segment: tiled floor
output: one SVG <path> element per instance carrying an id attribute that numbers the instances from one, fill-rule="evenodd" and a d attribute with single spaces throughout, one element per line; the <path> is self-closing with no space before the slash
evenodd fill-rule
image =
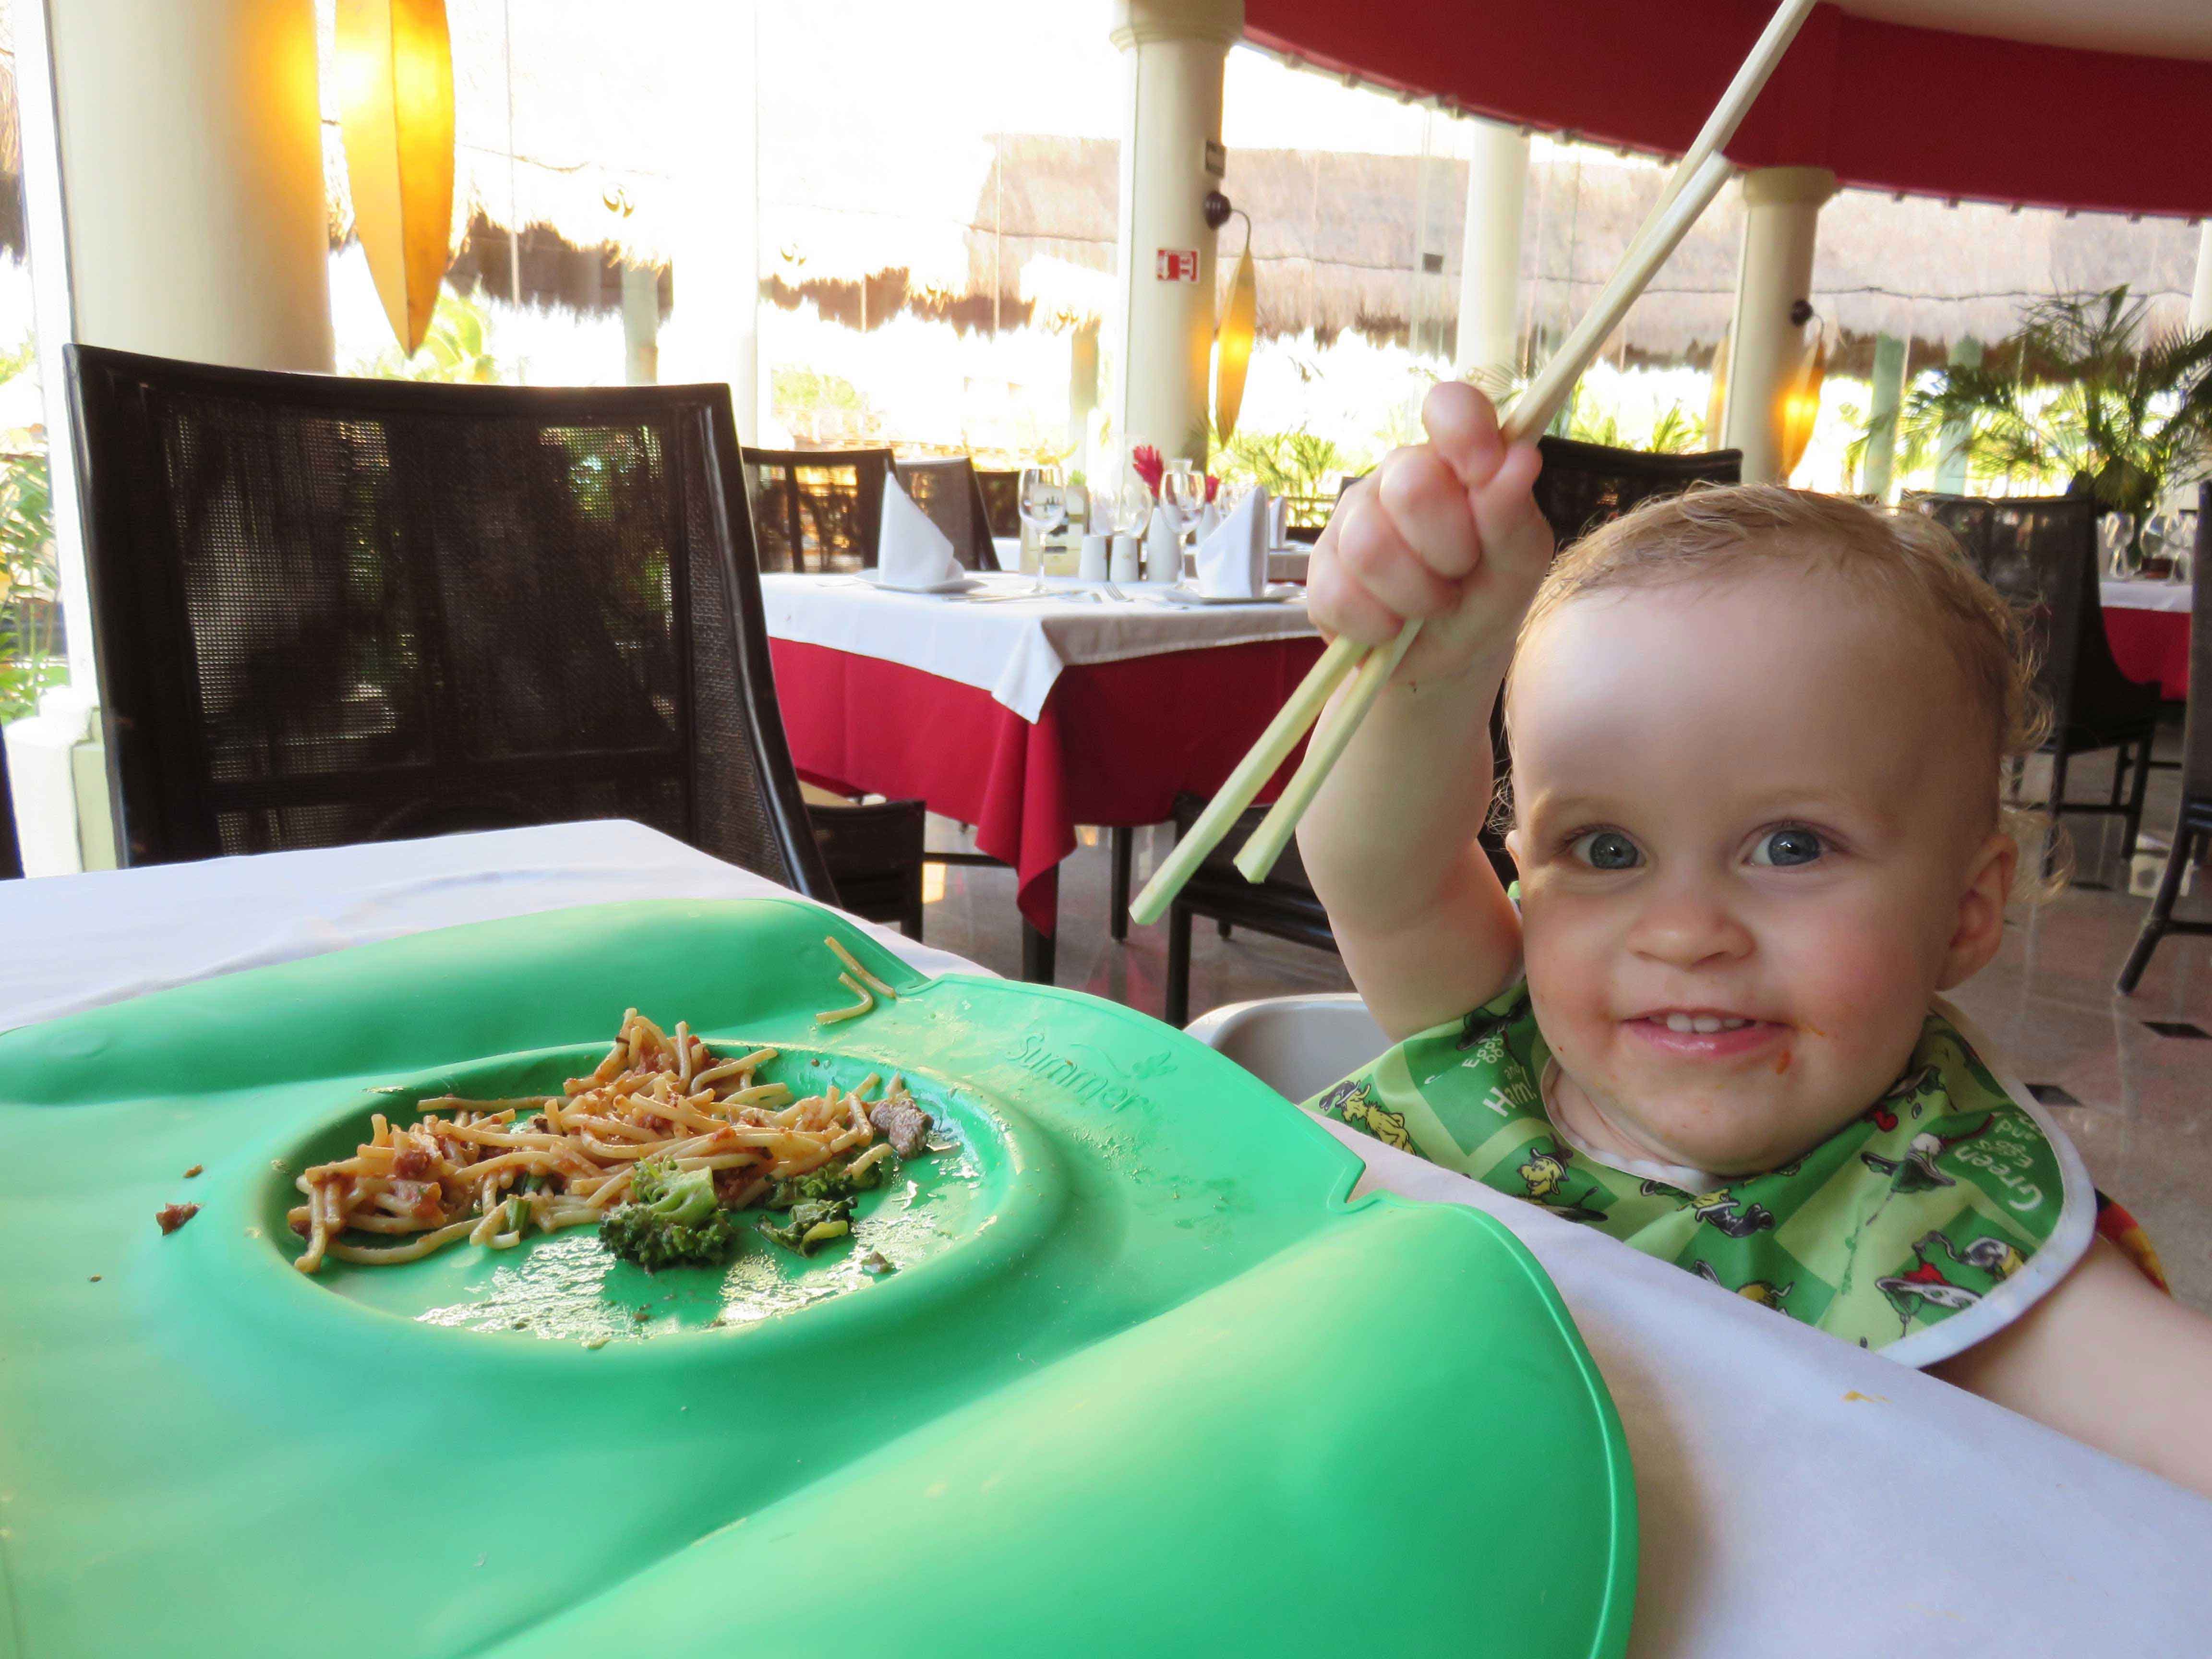
<path id="1" fill-rule="evenodd" d="M 2116 819 L 2069 818 L 2080 846 L 2081 879 L 2049 905 L 2020 910 L 1997 963 L 1953 995 L 2066 1126 L 2100 1188 L 2134 1210 L 2158 1247 L 2178 1295 L 2212 1312 L 2212 938 L 2170 938 L 2160 945 L 2135 997 L 2116 997 L 2112 984 L 2148 905 L 2128 894 Z M 1058 981 L 1157 1014 L 1164 1008 L 1164 927 L 1133 928 L 1125 945 L 1107 934 L 1109 860 L 1103 835 L 1062 866 Z M 1201 922 L 1194 940 L 1191 1001 L 1194 1012 L 1236 1000 L 1351 988 L 1334 956 L 1239 931 L 1225 942 Z M 1020 944 L 1010 870 L 948 868 L 944 893 L 926 912 L 928 940 L 1010 975 L 1019 973 Z M 2177 811 L 2178 773 L 2154 772 L 2145 831 L 2162 842 Z M 2110 767 L 2094 757 L 2075 763 L 2074 798 L 2094 799 Z M 1137 833 L 1137 881 L 1170 843 L 1168 830 Z M 2212 917 L 2212 872 L 2180 913 Z M 933 845 L 962 845 L 952 825 L 933 820 Z M 2178 747 L 2178 732 L 2161 738 L 2161 755 Z"/>

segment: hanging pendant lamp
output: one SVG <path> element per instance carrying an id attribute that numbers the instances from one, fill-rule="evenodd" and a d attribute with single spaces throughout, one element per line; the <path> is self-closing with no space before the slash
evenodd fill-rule
<path id="1" fill-rule="evenodd" d="M 449 258 L 454 174 L 453 86 L 445 0 L 338 0 L 336 21 L 342 129 L 355 222 L 380 296 L 404 352 L 413 355 L 427 332 Z"/>
<path id="2" fill-rule="evenodd" d="M 1250 245 L 1250 220 L 1246 216 L 1247 237 L 1233 276 L 1226 307 L 1218 327 L 1214 398 L 1216 427 L 1220 441 L 1225 444 L 1233 434 L 1239 413 L 1255 335 L 1256 314 L 1256 277 Z"/>

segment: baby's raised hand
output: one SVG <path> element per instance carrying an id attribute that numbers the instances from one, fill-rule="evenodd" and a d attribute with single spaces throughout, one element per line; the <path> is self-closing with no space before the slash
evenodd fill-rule
<path id="1" fill-rule="evenodd" d="M 1392 639 L 1408 618 L 1425 618 L 1423 631 L 1399 671 L 1400 679 L 1438 678 L 1459 674 L 1475 664 L 1502 675 L 1520 620 L 1550 563 L 1554 542 L 1531 494 L 1540 462 L 1533 445 L 1505 447 L 1491 400 L 1464 383 L 1443 383 L 1431 391 L 1422 408 L 1427 442 L 1395 450 L 1341 499 L 1315 549 L 1308 584 L 1309 613 L 1324 631 L 1376 646 Z"/>

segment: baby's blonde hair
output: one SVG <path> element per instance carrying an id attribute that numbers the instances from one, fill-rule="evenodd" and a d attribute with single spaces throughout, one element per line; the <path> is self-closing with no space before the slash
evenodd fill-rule
<path id="1" fill-rule="evenodd" d="M 1522 622 L 1518 640 L 1523 647 L 1552 614 L 1574 600 L 1611 591 L 1668 586 L 1785 564 L 1832 574 L 1856 585 L 1923 631 L 1957 665 L 1990 743 L 1988 798 L 1993 823 L 2000 818 L 2001 778 L 2006 767 L 2037 749 L 2047 728 L 2047 714 L 2035 691 L 2032 659 L 2019 621 L 2007 602 L 1971 567 L 1955 538 L 1936 521 L 1916 512 L 1881 510 L 1846 499 L 1771 485 L 1696 488 L 1686 494 L 1650 500 L 1581 539 L 1557 558 Z"/>

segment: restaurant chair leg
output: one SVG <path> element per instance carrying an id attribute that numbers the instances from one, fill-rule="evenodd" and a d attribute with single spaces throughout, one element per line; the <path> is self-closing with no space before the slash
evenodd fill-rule
<path id="1" fill-rule="evenodd" d="M 2122 854 L 2124 861 L 2131 860 L 2135 855 L 2144 806 L 2155 731 L 2144 735 L 2136 760 L 2125 818 L 2125 837 Z"/>
<path id="2" fill-rule="evenodd" d="M 1133 854 L 1133 830 L 1127 827 L 1110 828 L 1111 886 L 1109 903 L 1109 931 L 1112 939 L 1118 943 L 1127 939 Z"/>
<path id="3" fill-rule="evenodd" d="M 2116 988 L 2121 995 L 2133 994 L 2155 948 L 2168 928 L 2171 915 L 2191 851 L 2201 832 L 2181 829 L 2177 834 L 2156 896 L 2118 978 Z"/>
<path id="4" fill-rule="evenodd" d="M 1231 925 L 1227 920 L 1218 920 L 1217 924 L 1218 936 L 1220 939 L 1226 940 L 1231 937 Z"/>
<path id="5" fill-rule="evenodd" d="M 1022 926 L 1023 951 L 1022 977 L 1026 982 L 1048 984 L 1054 982 L 1056 955 L 1054 937 L 1042 933 L 1024 918 Z"/>
<path id="6" fill-rule="evenodd" d="M 1168 920 L 1168 946 L 1164 1018 L 1167 1024 L 1180 1028 L 1188 1022 L 1189 981 L 1193 912 L 1179 903 L 1171 906 Z"/>

